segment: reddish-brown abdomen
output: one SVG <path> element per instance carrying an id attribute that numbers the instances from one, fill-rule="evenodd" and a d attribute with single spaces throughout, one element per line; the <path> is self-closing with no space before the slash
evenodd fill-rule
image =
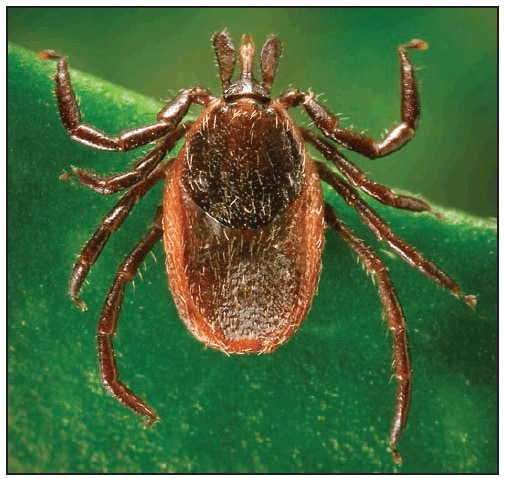
<path id="1" fill-rule="evenodd" d="M 290 151 L 276 158 L 270 155 L 275 138 L 263 143 L 244 141 L 249 137 L 254 138 L 254 128 L 260 127 L 261 115 L 252 107 L 240 120 L 248 135 L 243 135 L 236 151 L 224 150 L 219 152 L 225 164 L 222 168 L 208 157 L 212 170 L 205 169 L 205 158 L 194 159 L 195 152 L 184 147 L 168 172 L 164 201 L 163 225 L 169 283 L 179 313 L 189 330 L 200 340 L 209 346 L 230 353 L 271 352 L 292 336 L 306 316 L 317 288 L 323 239 L 323 203 L 320 182 L 312 162 L 307 156 L 291 121 L 276 111 L 267 121 L 284 131 L 283 144 L 291 140 Z M 241 196 L 227 201 L 240 204 L 235 210 L 233 204 L 221 214 L 210 214 L 216 210 L 216 204 L 198 205 L 199 197 L 191 186 L 193 178 L 202 178 L 202 184 L 208 185 L 208 178 L 219 182 L 220 174 L 228 177 L 228 192 L 242 191 Z M 219 136 L 213 144 L 211 124 L 219 125 L 219 119 L 211 115 L 195 126 L 187 137 L 192 138 L 205 132 L 207 143 L 219 147 Z M 281 196 L 269 197 L 273 182 L 277 191 L 286 165 L 290 165 L 292 176 L 281 189 Z M 263 195 L 265 206 L 254 197 L 244 198 L 250 185 L 256 195 Z M 227 206 L 219 195 L 215 197 L 221 211 Z M 232 164 L 234 154 L 239 165 Z M 230 185 L 230 175 L 237 179 Z"/>

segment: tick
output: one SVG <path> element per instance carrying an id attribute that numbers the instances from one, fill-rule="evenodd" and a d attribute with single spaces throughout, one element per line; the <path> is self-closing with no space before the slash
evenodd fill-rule
<path id="1" fill-rule="evenodd" d="M 102 383 L 112 396 L 136 413 L 144 415 L 148 426 L 158 420 L 157 412 L 119 380 L 112 339 L 117 327 L 126 284 L 131 282 L 148 252 L 163 238 L 169 284 L 178 313 L 192 334 L 206 345 L 228 354 L 271 353 L 292 337 L 309 311 L 319 281 L 325 226 L 331 229 L 349 245 L 376 281 L 393 343 L 393 371 L 398 385 L 389 442 L 395 462 L 402 461 L 396 447 L 406 423 L 411 398 L 412 376 L 405 318 L 389 274 L 381 258 L 343 222 L 322 196 L 321 181 L 329 184 L 353 208 L 370 231 L 410 265 L 473 307 L 477 297 L 463 294 L 455 280 L 393 233 L 387 223 L 369 206 L 360 192 L 390 207 L 419 212 L 432 212 L 430 205 L 419 199 L 397 193 L 371 180 L 342 154 L 338 146 L 360 153 L 368 159 L 378 159 L 399 149 L 413 138 L 420 116 L 418 90 L 412 65 L 406 50 L 425 50 L 426 43 L 416 39 L 398 48 L 401 70 L 401 121 L 379 141 L 340 126 L 339 119 L 322 105 L 312 93 L 290 88 L 273 100 L 271 90 L 281 51 L 281 42 L 273 35 L 265 41 L 260 54 L 261 82 L 254 77 L 254 46 L 250 35 L 243 35 L 237 56 L 230 35 L 223 30 L 212 37 L 222 85 L 222 96 L 215 96 L 200 86 L 184 89 L 158 113 L 155 122 L 110 136 L 91 125 L 83 123 L 64 57 L 48 49 L 39 55 L 45 59 L 57 59 L 56 92 L 61 120 L 71 139 L 91 148 L 112 151 L 128 151 L 154 142 L 153 149 L 128 172 L 105 177 L 77 167 L 62 177 L 75 176 L 83 185 L 103 194 L 125 193 L 105 217 L 74 263 L 69 285 L 69 296 L 81 310 L 86 308 L 79 296 L 85 278 L 111 236 L 146 192 L 161 180 L 165 182 L 164 196 L 149 230 L 119 266 L 103 306 L 97 329 L 98 353 Z M 319 132 L 296 126 L 287 109 L 302 105 Z M 204 107 L 196 121 L 182 122 L 192 104 Z M 325 160 L 310 158 L 305 146 L 311 145 Z M 181 138 L 185 142 L 176 157 L 168 156 Z M 237 79 L 232 80 L 238 55 L 240 73 Z"/>

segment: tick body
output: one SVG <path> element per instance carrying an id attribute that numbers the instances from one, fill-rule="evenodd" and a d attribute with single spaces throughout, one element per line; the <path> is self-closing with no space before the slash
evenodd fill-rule
<path id="1" fill-rule="evenodd" d="M 416 39 L 399 48 L 401 71 L 401 121 L 380 141 L 340 127 L 338 118 L 317 101 L 312 94 L 291 88 L 273 100 L 270 92 L 281 51 L 280 40 L 269 36 L 260 53 L 261 82 L 254 78 L 254 45 L 249 35 L 243 35 L 238 56 L 226 30 L 213 35 L 223 91 L 219 98 L 199 86 L 183 90 L 159 112 L 155 122 L 111 136 L 82 122 L 64 57 L 48 50 L 41 53 L 41 58 L 58 58 L 56 90 L 62 122 L 73 140 L 98 149 L 124 152 L 156 141 L 153 149 L 128 172 L 106 177 L 78 168 L 62 177 L 76 176 L 82 184 L 104 195 L 125 191 L 118 203 L 104 218 L 75 263 L 70 280 L 69 294 L 79 308 L 86 308 L 79 296 L 82 283 L 112 234 L 118 229 L 133 207 L 155 183 L 165 181 L 164 197 L 156 212 L 151 229 L 120 264 L 103 307 L 97 328 L 98 353 L 102 382 L 111 395 L 133 411 L 146 417 L 147 426 L 159 419 L 151 407 L 119 380 L 112 339 L 116 330 L 125 289 L 150 250 L 161 239 L 164 243 L 169 284 L 179 315 L 193 335 L 208 346 L 227 353 L 265 353 L 274 351 L 294 334 L 306 316 L 315 295 L 320 272 L 325 226 L 337 233 L 359 257 L 368 272 L 375 277 L 393 342 L 393 372 L 398 383 L 389 443 L 396 463 L 401 461 L 396 445 L 406 424 L 412 388 L 409 348 L 404 314 L 386 268 L 379 256 L 340 220 L 333 208 L 324 201 L 320 182 L 326 182 L 355 210 L 369 230 L 405 261 L 473 307 L 477 298 L 463 294 L 453 279 L 392 232 L 390 228 L 363 199 L 358 190 L 391 207 L 420 212 L 432 212 L 427 202 L 397 193 L 367 178 L 357 166 L 347 160 L 336 145 L 355 151 L 371 159 L 390 154 L 413 138 L 419 119 L 419 102 L 414 71 L 405 49 L 425 49 L 425 43 Z M 320 133 L 297 126 L 288 113 L 289 108 L 302 105 Z M 204 106 L 196 122 L 182 122 L 191 104 Z M 311 145 L 325 161 L 310 158 L 305 145 Z M 181 138 L 185 142 L 176 158 L 168 155 Z M 237 57 L 240 65 L 240 77 L 232 81 Z"/>
<path id="2" fill-rule="evenodd" d="M 306 316 L 317 286 L 324 229 L 322 196 L 319 178 L 313 164 L 306 156 L 303 140 L 285 111 L 260 98 L 243 98 L 230 105 L 224 100 L 217 100 L 194 125 L 178 157 L 168 171 L 164 202 L 163 225 L 168 274 L 171 290 L 180 315 L 191 332 L 204 343 L 227 353 L 271 352 L 291 337 Z"/>

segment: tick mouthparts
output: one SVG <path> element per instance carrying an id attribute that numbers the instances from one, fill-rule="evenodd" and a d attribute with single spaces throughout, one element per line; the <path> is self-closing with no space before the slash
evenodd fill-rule
<path id="1" fill-rule="evenodd" d="M 240 78 L 245 79 L 253 79 L 254 54 L 254 44 L 251 35 L 245 33 L 242 37 L 240 47 Z"/>

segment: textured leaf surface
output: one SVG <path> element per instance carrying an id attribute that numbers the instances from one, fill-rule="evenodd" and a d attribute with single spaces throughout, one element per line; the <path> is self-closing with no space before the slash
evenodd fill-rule
<path id="1" fill-rule="evenodd" d="M 123 380 L 156 408 L 163 420 L 147 431 L 140 420 L 107 396 L 99 381 L 95 345 L 95 323 L 116 266 L 147 230 L 162 193 L 159 187 L 150 192 L 110 242 L 90 276 L 82 295 L 89 308 L 85 314 L 73 307 L 66 293 L 68 277 L 74 258 L 116 199 L 97 195 L 75 183 L 59 181 L 58 175 L 76 165 L 104 173 L 127 170 L 141 152 L 125 155 L 93 151 L 71 142 L 60 123 L 53 91 L 54 63 L 40 60 L 35 54 L 11 45 L 9 50 L 8 201 L 8 256 L 9 430 L 8 468 L 10 472 L 390 472 L 396 470 L 386 449 L 396 385 L 390 381 L 391 339 L 386 330 L 376 289 L 345 244 L 328 232 L 319 292 L 307 319 L 292 341 L 269 356 L 227 356 L 205 348 L 191 337 L 177 317 L 167 286 L 161 244 L 154 251 L 157 261 L 149 257 L 134 288 L 128 287 L 116 347 Z M 400 212 L 372 204 L 399 234 L 455 277 L 464 291 L 480 297 L 474 311 L 404 264 L 374 240 L 355 215 L 329 190 L 328 198 L 348 225 L 369 241 L 387 263 L 408 319 L 415 383 L 410 419 L 399 446 L 404 462 L 400 472 L 495 472 L 497 431 L 496 332 L 496 223 L 436 207 L 445 218 L 441 223 L 429 215 Z M 72 72 L 86 120 L 111 133 L 152 121 L 160 104 L 79 72 Z"/>

